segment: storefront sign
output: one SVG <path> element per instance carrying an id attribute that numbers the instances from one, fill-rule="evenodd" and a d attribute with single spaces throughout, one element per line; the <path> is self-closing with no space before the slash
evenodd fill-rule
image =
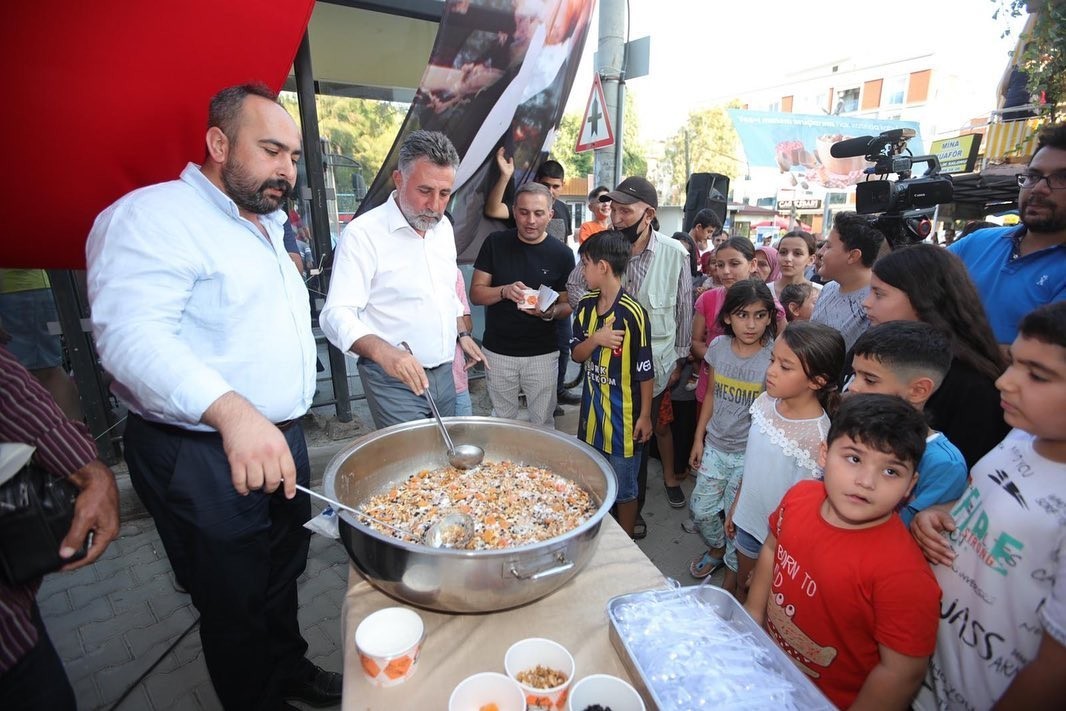
<path id="1" fill-rule="evenodd" d="M 794 207 L 797 211 L 810 210 L 820 211 L 822 208 L 822 200 L 819 198 L 783 198 L 777 200 L 777 209 L 779 212 L 792 210 Z"/>
<path id="2" fill-rule="evenodd" d="M 973 172 L 982 138 L 982 134 L 967 134 L 952 138 L 933 141 L 930 149 L 930 153 L 937 156 L 941 165 L 941 172 L 947 174 L 957 174 Z"/>

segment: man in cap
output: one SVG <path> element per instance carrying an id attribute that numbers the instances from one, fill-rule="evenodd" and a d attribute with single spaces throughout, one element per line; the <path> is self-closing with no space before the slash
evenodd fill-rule
<path id="1" fill-rule="evenodd" d="M 623 233 L 631 244 L 631 256 L 622 286 L 648 310 L 655 376 L 652 407 L 653 419 L 657 418 L 665 393 L 677 383 L 681 368 L 688 357 L 692 323 L 691 293 L 692 288 L 688 253 L 680 243 L 655 231 L 652 226 L 658 203 L 657 192 L 650 182 L 643 177 L 633 176 L 623 180 L 616 189 L 601 196 L 601 201 L 611 201 L 612 228 Z M 567 294 L 572 308 L 588 290 L 580 263 L 567 280 Z M 643 505 L 647 483 L 647 466 L 649 451 L 645 446 L 638 475 L 639 507 Z M 646 533 L 646 526 L 638 515 L 635 538 L 642 538 Z"/>

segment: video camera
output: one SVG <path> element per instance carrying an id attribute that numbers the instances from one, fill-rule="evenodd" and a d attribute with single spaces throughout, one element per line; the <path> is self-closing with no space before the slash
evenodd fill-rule
<path id="1" fill-rule="evenodd" d="M 866 181 L 856 184 L 856 212 L 860 214 L 881 214 L 874 225 L 884 232 L 892 247 L 923 240 L 929 233 L 932 227 L 924 210 L 953 201 L 953 183 L 949 176 L 940 174 L 941 167 L 938 157 L 934 155 L 913 156 L 906 146 L 907 141 L 916 135 L 913 129 L 901 128 L 883 132 L 877 136 L 865 136 L 836 142 L 830 148 L 830 154 L 836 158 L 843 158 L 863 156 L 874 165 L 865 169 Z M 928 168 L 921 176 L 912 177 L 913 164 L 925 162 Z M 887 175 L 897 174 L 900 180 L 888 180 Z M 879 175 L 880 179 L 870 180 Z"/>

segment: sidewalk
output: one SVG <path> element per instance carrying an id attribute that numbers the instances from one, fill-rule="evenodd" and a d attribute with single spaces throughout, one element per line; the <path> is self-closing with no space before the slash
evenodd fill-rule
<path id="1" fill-rule="evenodd" d="M 124 521 L 119 537 L 96 564 L 69 573 L 47 576 L 37 597 L 42 615 L 75 691 L 80 709 L 109 709 L 132 686 L 132 690 L 119 707 L 126 710 L 221 709 L 204 665 L 198 631 L 193 628 L 198 616 L 188 596 L 175 590 L 171 569 L 151 518 L 144 515 L 125 475 L 119 474 Z M 313 535 L 306 570 L 299 583 L 300 623 L 309 646 L 308 658 L 328 670 L 340 670 L 343 663 L 340 612 L 348 581 L 349 567 L 347 554 L 340 542 Z M 648 525 L 648 537 L 637 543 L 665 575 L 688 585 L 696 583 L 688 574 L 688 562 L 700 551 L 699 537 L 684 533 L 679 525 L 687 518 L 687 509 L 670 509 L 661 482 L 661 465 L 652 459 L 649 469 L 648 499 L 643 513 Z M 313 486 L 318 489 L 324 467 L 336 452 L 370 429 L 367 425 L 339 443 L 310 437 Z M 577 406 L 568 406 L 556 422 L 558 430 L 574 434 L 577 424 Z M 489 409 L 482 382 L 473 383 L 474 413 L 486 415 Z M 355 409 L 357 418 L 368 425 L 371 421 L 362 402 Z M 690 493 L 693 482 L 690 478 L 683 487 Z M 158 664 L 142 681 L 138 681 L 158 660 Z M 322 508 L 313 501 L 313 512 Z"/>

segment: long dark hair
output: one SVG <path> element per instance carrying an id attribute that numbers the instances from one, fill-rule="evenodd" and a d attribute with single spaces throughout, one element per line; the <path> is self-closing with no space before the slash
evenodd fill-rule
<path id="1" fill-rule="evenodd" d="M 750 262 L 755 260 L 755 248 L 751 241 L 746 238 L 740 237 L 731 237 L 715 248 L 715 254 L 723 250 L 732 249 L 742 254 L 746 260 Z"/>
<path id="2" fill-rule="evenodd" d="M 731 325 L 725 321 L 727 317 L 753 303 L 760 303 L 765 307 L 768 313 L 768 324 L 761 341 L 764 345 L 773 340 L 777 334 L 776 307 L 773 296 L 766 284 L 758 279 L 739 280 L 728 289 L 717 319 L 718 326 L 725 334 L 731 337 L 735 335 Z"/>
<path id="3" fill-rule="evenodd" d="M 937 328 L 950 338 L 954 356 L 989 378 L 999 378 L 1005 367 L 1004 360 L 975 287 L 963 262 L 951 252 L 933 245 L 919 244 L 891 252 L 874 263 L 873 272 L 881 281 L 905 293 L 920 320 Z"/>
<path id="4" fill-rule="evenodd" d="M 808 321 L 793 321 L 782 332 L 781 337 L 798 358 L 806 376 L 810 380 L 822 379 L 824 383 L 816 392 L 817 399 L 828 415 L 833 416 L 840 402 L 838 383 L 845 364 L 846 350 L 845 341 L 839 331 L 824 324 Z"/>

